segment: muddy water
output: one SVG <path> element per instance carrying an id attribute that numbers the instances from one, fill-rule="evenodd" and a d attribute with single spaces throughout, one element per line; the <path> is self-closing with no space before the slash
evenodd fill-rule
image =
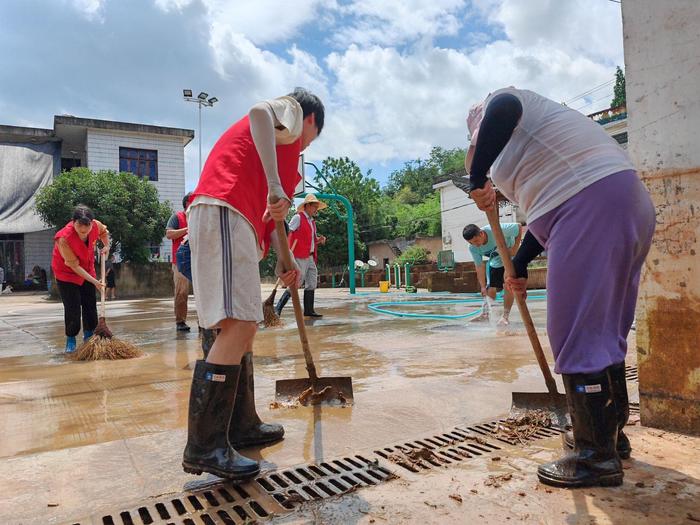
<path id="1" fill-rule="evenodd" d="M 269 410 L 276 379 L 303 377 L 307 374 L 290 307 L 283 314 L 283 327 L 259 331 L 255 345 L 256 391 L 259 410 L 264 419 L 279 421 L 286 427 L 287 440 L 249 455 L 265 460 L 269 466 L 310 461 L 388 443 L 508 412 L 511 390 L 545 391 L 523 327 L 514 312 L 514 321 L 506 334 L 490 326 L 458 321 L 401 319 L 373 314 L 365 306 L 377 297 L 367 296 L 352 297 L 332 290 L 319 290 L 318 305 L 325 319 L 307 322 L 307 331 L 320 376 L 352 376 L 355 393 L 354 408 L 305 408 Z M 0 334 L 0 412 L 4 426 L 0 458 L 112 441 L 185 428 L 191 371 L 188 365 L 200 356 L 194 311 L 189 321 L 194 330 L 185 336 L 175 334 L 171 300 L 146 300 L 108 303 L 108 324 L 117 337 L 130 340 L 147 352 L 144 358 L 126 361 L 87 363 L 66 362 L 61 354 L 64 339 L 61 304 L 33 301 L 3 310 Z M 542 333 L 544 324 L 544 302 L 533 303 L 533 314 Z M 181 447 L 182 437 L 179 433 L 172 446 Z"/>

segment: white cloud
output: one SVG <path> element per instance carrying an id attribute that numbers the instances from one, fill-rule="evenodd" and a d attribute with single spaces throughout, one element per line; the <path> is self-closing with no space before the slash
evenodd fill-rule
<path id="1" fill-rule="evenodd" d="M 357 0 L 339 9 L 339 13 L 345 17 L 351 17 L 350 20 L 345 19 L 333 39 L 336 44 L 343 47 L 353 43 L 363 45 L 379 44 L 384 45 L 397 45 L 425 37 L 434 37 L 440 35 L 456 35 L 461 27 L 460 12 L 465 6 L 464 0 Z"/>
<path id="2" fill-rule="evenodd" d="M 81 12 L 83 16 L 89 20 L 104 22 L 102 14 L 104 6 L 105 0 L 71 0 L 72 3 L 75 9 Z"/>
<path id="3" fill-rule="evenodd" d="M 244 35 L 251 42 L 257 45 L 284 42 L 298 35 L 301 27 L 316 20 L 321 7 L 335 7 L 335 0 L 296 0 L 292 3 L 283 3 L 278 0 L 200 0 L 206 10 L 208 22 L 213 34 L 229 33 Z M 155 0 L 156 5 L 164 10 L 180 10 L 192 4 L 193 0 Z"/>

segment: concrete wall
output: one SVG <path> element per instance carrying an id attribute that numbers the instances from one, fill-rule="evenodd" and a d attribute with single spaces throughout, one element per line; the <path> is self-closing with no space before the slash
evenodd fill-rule
<path id="1" fill-rule="evenodd" d="M 158 181 L 152 182 L 158 190 L 161 201 L 170 201 L 175 211 L 181 210 L 182 206 L 181 202 L 185 192 L 184 151 L 182 139 L 178 137 L 155 135 L 142 135 L 94 129 L 88 129 L 87 136 L 87 157 L 88 167 L 93 170 L 119 170 L 119 147 L 125 147 L 158 150 Z M 161 254 L 168 262 L 171 256 L 171 241 L 163 239 Z"/>
<path id="2" fill-rule="evenodd" d="M 37 265 L 41 267 L 47 271 L 47 276 L 50 271 L 51 261 L 53 246 L 53 237 L 56 231 L 52 229 L 43 231 L 24 234 L 24 264 L 25 268 L 24 273 L 25 276 L 32 271 L 33 267 Z"/>
<path id="3" fill-rule="evenodd" d="M 172 297 L 174 290 L 171 263 L 159 262 L 155 262 L 142 265 L 134 265 L 130 263 L 115 263 L 116 294 L 118 299 L 124 299 L 158 297 Z M 58 299 L 59 295 L 54 282 L 50 291 L 52 298 Z"/>
<path id="4" fill-rule="evenodd" d="M 700 98 L 697 93 L 700 82 L 700 5 L 697 0 L 637 0 L 622 2 L 624 32 L 628 118 L 629 152 L 652 196 L 657 212 L 657 229 L 642 279 L 637 315 L 637 336 L 642 424 L 700 434 L 700 234 Z"/>
<path id="5" fill-rule="evenodd" d="M 436 185 L 440 192 L 442 232 L 442 250 L 453 250 L 456 262 L 468 262 L 473 261 L 466 242 L 462 237 L 462 231 L 465 225 L 472 223 L 481 226 L 489 224 L 485 214 L 477 208 L 473 201 L 461 190 L 449 181 Z M 501 220 L 505 222 L 516 222 L 515 212 L 510 205 L 500 210 Z"/>

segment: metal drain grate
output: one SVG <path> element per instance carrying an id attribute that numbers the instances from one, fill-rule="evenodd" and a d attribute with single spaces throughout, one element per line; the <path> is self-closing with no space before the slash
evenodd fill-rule
<path id="1" fill-rule="evenodd" d="M 360 455 L 355 455 L 316 464 L 298 467 L 270 474 L 256 479 L 255 483 L 275 499 L 284 509 L 290 510 L 302 502 L 322 499 L 343 494 L 359 487 L 372 486 L 395 477 L 389 470 L 379 465 L 378 461 L 371 461 Z"/>
<path id="2" fill-rule="evenodd" d="M 631 381 L 638 382 L 638 370 L 636 366 L 637 365 L 629 365 L 625 367 L 625 376 L 627 381 Z"/>
<path id="3" fill-rule="evenodd" d="M 501 449 L 498 445 L 484 439 L 483 435 L 490 433 L 479 425 L 471 427 L 456 427 L 449 432 L 434 435 L 420 439 L 382 448 L 374 451 L 376 455 L 409 471 L 415 473 L 436 467 L 446 466 L 456 462 L 490 454 Z"/>
<path id="4" fill-rule="evenodd" d="M 94 516 L 74 525 L 83 525 L 89 523 L 96 525 L 150 525 L 154 524 L 203 525 L 235 525 L 255 522 L 259 520 L 284 511 L 274 500 L 263 497 L 250 490 L 250 484 L 239 486 L 226 483 L 190 493 L 181 494 L 167 499 L 163 498 L 133 509 Z"/>
<path id="5" fill-rule="evenodd" d="M 373 486 L 396 477 L 388 469 L 360 455 L 354 455 L 317 464 L 299 466 L 265 475 L 243 485 L 235 485 L 223 482 L 209 487 L 168 498 L 160 498 L 143 505 L 127 510 L 95 515 L 83 520 L 69 522 L 75 525 L 150 525 L 161 524 L 184 525 L 234 525 L 254 523 L 273 516 L 287 513 L 303 502 L 322 499 L 347 493 L 359 487 Z"/>

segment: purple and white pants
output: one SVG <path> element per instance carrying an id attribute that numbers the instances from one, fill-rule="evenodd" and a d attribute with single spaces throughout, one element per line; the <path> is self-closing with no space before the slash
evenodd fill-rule
<path id="1" fill-rule="evenodd" d="M 641 268 L 649 250 L 655 226 L 655 211 L 647 190 L 633 170 L 626 170 L 606 177 L 585 188 L 573 197 L 528 225 L 530 231 L 547 251 L 548 261 L 547 284 L 547 330 L 555 361 L 555 371 L 562 374 L 593 373 L 601 371 L 611 365 L 624 362 L 627 349 L 627 337 L 634 318 Z"/>

